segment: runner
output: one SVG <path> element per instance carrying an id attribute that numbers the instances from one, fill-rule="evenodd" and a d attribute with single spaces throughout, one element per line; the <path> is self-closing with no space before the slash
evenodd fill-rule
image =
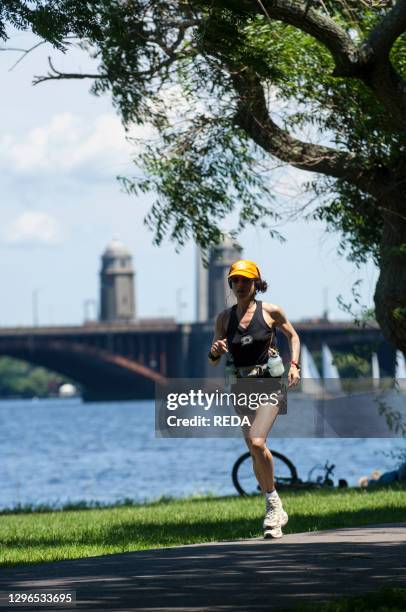
<path id="1" fill-rule="evenodd" d="M 227 368 L 233 367 L 237 378 L 255 377 L 266 378 L 276 374 L 280 376 L 281 372 L 273 368 L 272 362 L 280 362 L 276 348 L 276 326 L 280 329 L 288 339 L 291 356 L 290 367 L 288 374 L 288 385 L 293 386 L 299 383 L 300 377 L 299 359 L 300 349 L 299 337 L 281 308 L 273 304 L 262 302 L 255 299 L 256 293 L 267 291 L 267 283 L 261 277 L 258 266 L 251 260 L 239 260 L 232 264 L 228 276 L 229 285 L 237 299 L 237 304 L 224 310 L 217 316 L 213 341 L 208 357 L 211 365 L 218 365 L 222 355 L 227 355 Z M 263 526 L 265 538 L 282 538 L 282 528 L 289 520 L 275 487 L 273 458 L 266 444 L 268 434 L 280 410 L 280 404 L 276 406 L 269 404 L 258 407 L 251 428 L 242 432 L 252 457 L 254 472 L 262 492 L 265 496 L 266 510 Z"/>

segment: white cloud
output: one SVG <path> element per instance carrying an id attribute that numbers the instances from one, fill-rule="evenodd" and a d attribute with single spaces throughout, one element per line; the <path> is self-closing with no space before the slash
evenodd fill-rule
<path id="1" fill-rule="evenodd" d="M 23 213 L 9 224 L 9 225 L 3 232 L 3 239 L 5 243 L 16 245 L 47 245 L 58 244 L 61 240 L 61 229 L 56 219 L 50 215 L 46 213 L 38 211 L 31 211 Z"/>
<path id="2" fill-rule="evenodd" d="M 55 177 L 76 175 L 102 178 L 115 176 L 126 170 L 130 164 L 135 147 L 125 140 L 125 133 L 118 117 L 112 113 L 107 113 L 97 116 L 90 123 L 79 115 L 66 112 L 52 116 L 48 124 L 33 128 L 21 136 L 7 132 L 0 140 L 0 165 L 13 174 L 30 177 L 35 176 L 40 178 L 47 176 Z M 150 128 L 143 126 L 133 128 L 131 135 L 137 137 L 150 136 Z"/>

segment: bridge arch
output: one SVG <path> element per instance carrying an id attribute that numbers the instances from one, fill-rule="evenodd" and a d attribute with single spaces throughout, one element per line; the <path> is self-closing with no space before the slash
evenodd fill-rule
<path id="1" fill-rule="evenodd" d="M 166 378 L 158 372 L 130 358 L 110 352 L 104 349 L 86 344 L 68 340 L 42 338 L 31 335 L 19 338 L 15 337 L 8 339 L 2 338 L 0 344 L 0 355 L 5 355 L 26 361 L 64 375 L 79 383 L 84 388 L 84 397 L 89 400 L 148 398 L 153 397 L 155 383 L 160 384 L 165 384 Z"/>

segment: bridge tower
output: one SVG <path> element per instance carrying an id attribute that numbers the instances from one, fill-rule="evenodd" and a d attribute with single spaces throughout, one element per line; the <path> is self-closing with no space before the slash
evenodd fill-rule
<path id="1" fill-rule="evenodd" d="M 135 319 L 136 312 L 135 307 L 134 272 L 131 253 L 119 240 L 113 239 L 107 246 L 102 256 L 102 264 L 100 274 L 100 321 L 115 321 L 129 322 Z"/>
<path id="2" fill-rule="evenodd" d="M 235 303 L 235 299 L 229 287 L 227 278 L 230 265 L 235 261 L 241 258 L 242 248 L 232 240 L 229 236 L 226 235 L 222 243 L 210 251 L 208 268 L 203 267 L 202 261 L 200 253 L 198 253 L 197 272 L 197 320 L 201 322 L 213 319 L 221 310 Z"/>

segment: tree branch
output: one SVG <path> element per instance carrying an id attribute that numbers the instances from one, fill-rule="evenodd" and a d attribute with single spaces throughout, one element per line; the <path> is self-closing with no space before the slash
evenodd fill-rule
<path id="1" fill-rule="evenodd" d="M 87 78 L 100 79 L 110 79 L 107 74 L 68 73 L 58 71 L 53 65 L 52 62 L 51 57 L 48 57 L 48 62 L 51 70 L 45 76 L 39 76 L 35 75 L 33 79 L 33 85 L 36 85 L 46 81 L 52 80 L 75 79 L 83 79 Z M 152 77 L 162 70 L 168 68 L 174 61 L 174 57 L 170 56 L 148 70 L 137 72 L 133 72 L 132 76 L 137 78 Z"/>
<path id="2" fill-rule="evenodd" d="M 273 18 L 293 26 L 311 35 L 324 45 L 330 51 L 335 62 L 333 76 L 359 78 L 370 88 L 392 117 L 394 128 L 404 130 L 406 126 L 406 84 L 389 60 L 389 51 L 394 41 L 405 29 L 406 21 L 406 0 L 399 0 L 395 6 L 380 22 L 372 32 L 369 38 L 360 46 L 355 45 L 347 33 L 330 18 L 309 7 L 309 3 L 296 0 L 223 0 L 223 4 L 238 14 L 242 12 L 250 14 L 265 13 L 269 18 Z"/>
<path id="3" fill-rule="evenodd" d="M 365 72 L 363 80 L 374 92 L 376 96 L 389 112 L 395 121 L 397 128 L 406 129 L 406 83 L 389 60 L 389 54 L 394 42 L 406 29 L 406 0 L 399 0 L 396 4 L 372 31 L 365 43 L 361 47 L 364 55 L 369 58 L 368 68 Z"/>
<path id="4" fill-rule="evenodd" d="M 4 51 L 21 52 L 21 56 L 8 70 L 11 71 L 30 53 L 39 47 L 43 45 L 48 43 L 50 41 L 42 40 L 27 49 L 26 48 L 4 47 L 0 48 L 0 51 Z M 79 37 L 71 35 L 72 36 L 66 36 L 61 42 L 65 44 L 70 45 L 73 43 L 67 42 L 71 39 L 76 39 Z"/>
<path id="5" fill-rule="evenodd" d="M 342 28 L 331 18 L 321 14 L 309 6 L 308 2 L 293 0 L 224 0 L 223 4 L 237 13 L 264 14 L 269 18 L 276 19 L 293 26 L 311 35 L 323 44 L 331 53 L 336 65 L 336 69 L 340 74 L 349 73 L 354 74 L 361 61 L 360 49 L 355 45 L 346 31 Z"/>
<path id="6" fill-rule="evenodd" d="M 40 46 L 46 43 L 48 41 L 42 40 L 34 45 L 30 48 L 29 49 L 17 48 L 11 48 L 9 47 L 1 48 L 0 51 L 16 51 L 21 52 L 22 55 L 19 58 L 9 69 L 9 72 L 11 72 L 28 54 Z"/>
<path id="7" fill-rule="evenodd" d="M 382 181 L 378 179 L 376 169 L 372 172 L 365 170 L 365 161 L 351 153 L 324 146 L 303 141 L 291 135 L 288 131 L 281 128 L 273 121 L 269 115 L 263 88 L 257 75 L 245 68 L 237 72 L 231 72 L 231 76 L 238 98 L 238 110 L 236 119 L 239 126 L 262 148 L 282 161 L 300 169 L 323 174 L 327 176 L 350 181 L 364 191 L 376 195 L 382 191 Z"/>
<path id="8" fill-rule="evenodd" d="M 53 66 L 52 62 L 51 57 L 48 57 L 48 62 L 50 67 L 50 71 L 44 76 L 40 76 L 34 75 L 33 82 L 33 86 L 43 82 L 51 80 L 74 79 L 83 79 L 87 78 L 98 79 L 106 79 L 109 77 L 104 74 L 98 74 L 76 73 L 63 73 L 59 71 Z"/>
<path id="9" fill-rule="evenodd" d="M 388 60 L 384 60 L 374 65 L 371 69 L 365 76 L 363 80 L 371 89 L 374 93 L 376 97 L 383 105 L 390 115 L 394 129 L 404 131 L 406 128 L 406 83 Z"/>
<path id="10" fill-rule="evenodd" d="M 389 54 L 391 48 L 396 40 L 406 29 L 406 0 L 398 0 L 395 6 L 388 13 L 377 25 L 372 31 L 365 44 L 371 48 L 376 58 L 386 58 Z"/>

